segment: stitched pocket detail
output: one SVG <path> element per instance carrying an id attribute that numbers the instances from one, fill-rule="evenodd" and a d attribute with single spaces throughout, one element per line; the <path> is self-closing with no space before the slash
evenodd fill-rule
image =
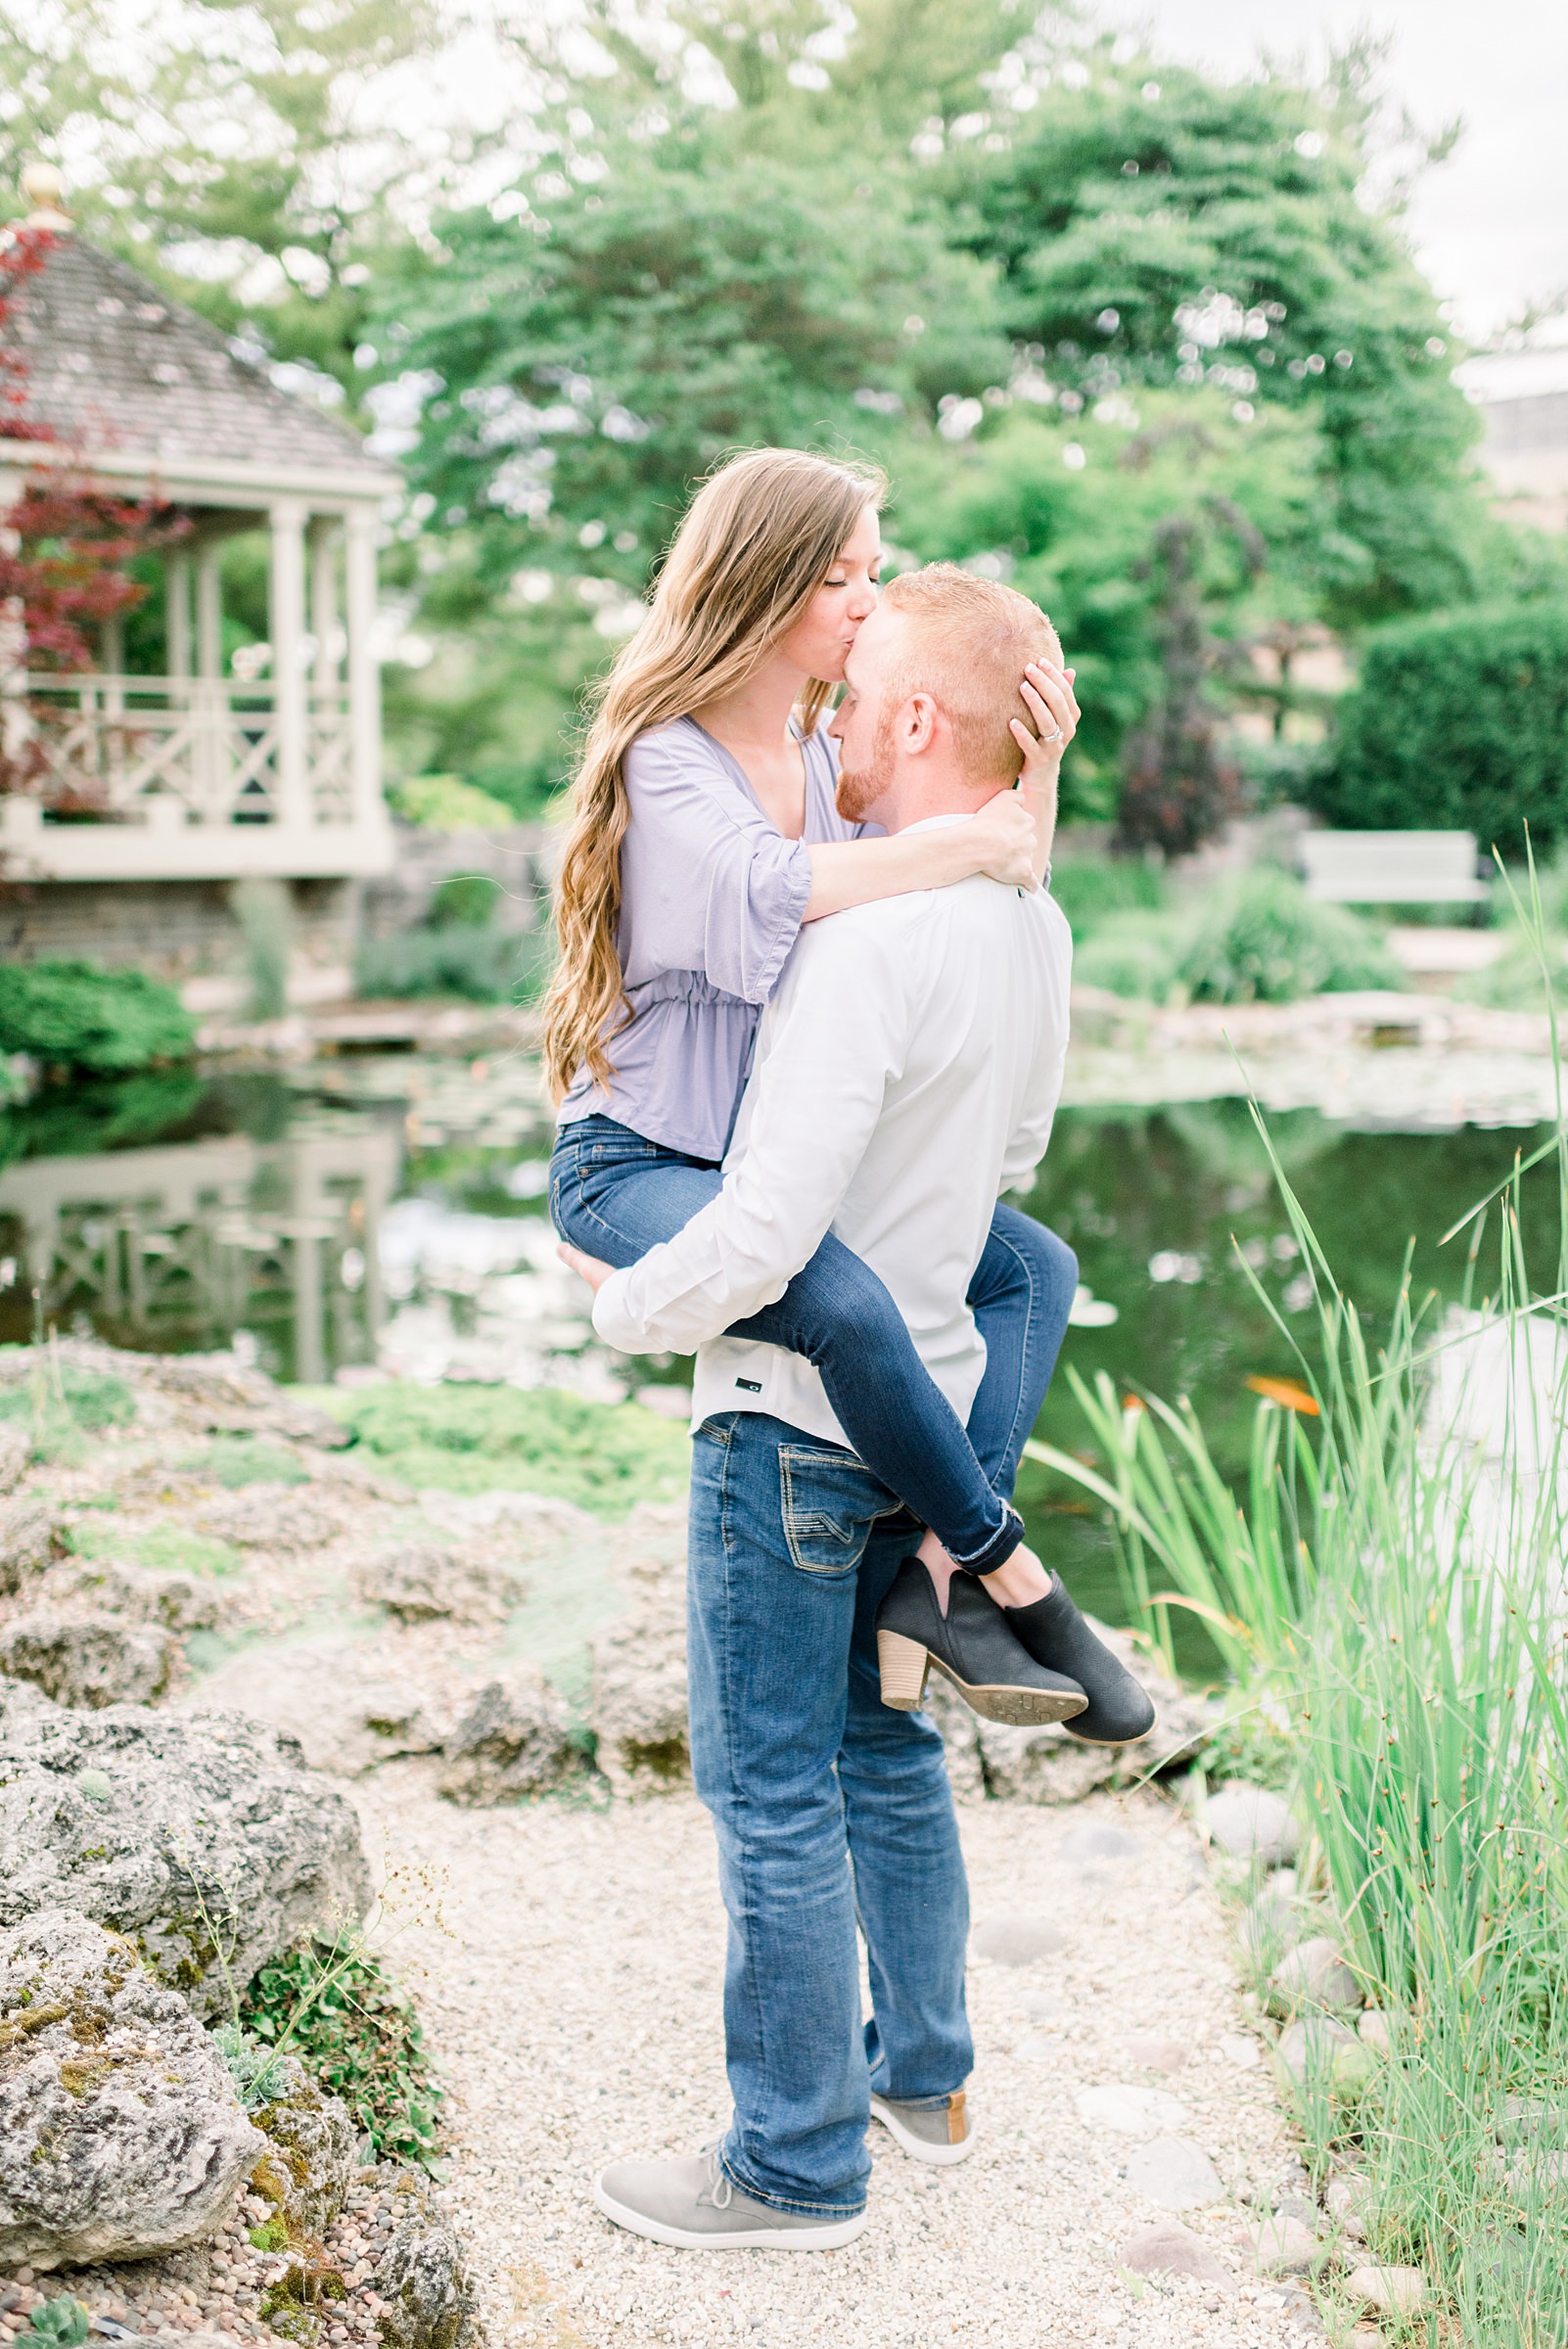
<path id="1" fill-rule="evenodd" d="M 779 1454 L 783 1534 L 796 1567 L 817 1576 L 834 1577 L 852 1573 L 857 1566 L 874 1522 L 898 1506 L 862 1463 L 839 1451 L 826 1451 L 798 1447 L 781 1447 Z"/>

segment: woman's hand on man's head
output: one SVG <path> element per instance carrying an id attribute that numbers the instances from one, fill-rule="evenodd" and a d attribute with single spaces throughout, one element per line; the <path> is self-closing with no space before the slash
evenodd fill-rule
<path id="1" fill-rule="evenodd" d="M 1029 664 L 1020 690 L 1034 726 L 1015 716 L 1010 722 L 1011 732 L 1023 752 L 1024 763 L 1020 780 L 1026 788 L 1033 782 L 1052 780 L 1065 751 L 1076 733 L 1081 714 L 1074 691 L 1075 670 L 1046 662 Z"/>

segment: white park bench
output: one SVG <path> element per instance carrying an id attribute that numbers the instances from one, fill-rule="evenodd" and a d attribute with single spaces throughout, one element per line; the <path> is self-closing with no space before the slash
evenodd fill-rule
<path id="1" fill-rule="evenodd" d="M 1302 833 L 1300 843 L 1308 894 L 1315 898 L 1345 903 L 1475 903 L 1489 896 L 1488 882 L 1478 878 L 1475 836 L 1461 831 L 1315 831 Z"/>

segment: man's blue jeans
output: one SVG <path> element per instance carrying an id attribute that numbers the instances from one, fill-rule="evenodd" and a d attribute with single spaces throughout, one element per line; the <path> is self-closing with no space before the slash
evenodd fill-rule
<path id="1" fill-rule="evenodd" d="M 1040 1408 L 1066 1327 L 1077 1282 L 1077 1258 L 1056 1236 L 1009 1205 L 999 1204 L 968 1299 L 987 1348 L 987 1368 L 965 1426 L 929 1376 L 888 1288 L 861 1259 L 830 1233 L 778 1301 L 730 1331 L 802 1353 L 818 1367 L 832 1408 L 856 1451 L 970 1572 L 989 1573 L 1015 1547 L 1022 1529 L 1009 1501 L 1022 1451 Z M 562 1127 L 552 1158 L 550 1203 L 556 1227 L 573 1245 L 620 1268 L 680 1229 L 720 1188 L 719 1169 L 648 1140 L 606 1117 L 592 1116 Z"/>
<path id="2" fill-rule="evenodd" d="M 864 2204 L 870 2088 L 899 2099 L 940 2099 L 964 2083 L 973 2060 L 964 1998 L 968 1892 L 940 1734 L 926 1717 L 881 1706 L 873 1627 L 877 1607 L 915 1535 L 913 1522 L 853 1453 L 756 1413 L 709 1419 L 694 1437 L 688 1592 L 691 1741 L 696 1789 L 715 1819 L 729 1932 L 724 2004 L 727 2066 L 735 2112 L 720 2156 L 737 2187 L 792 2211 L 850 2213 Z M 861 2031 L 856 1920 L 867 1944 L 873 2015 Z"/>

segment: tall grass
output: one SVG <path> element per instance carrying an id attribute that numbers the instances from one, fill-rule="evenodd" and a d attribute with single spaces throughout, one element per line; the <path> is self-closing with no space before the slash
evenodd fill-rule
<path id="1" fill-rule="evenodd" d="M 1196 1609 L 1237 1686 L 1289 1721 L 1311 1876 L 1338 1912 L 1347 1954 L 1391 2022 L 1394 2050 L 1355 2113 L 1311 2102 L 1301 2116 L 1318 2161 L 1354 2159 L 1374 2182 L 1373 2255 L 1421 2262 L 1465 2341 L 1520 2349 L 1568 2340 L 1568 1701 L 1564 1692 L 1564 1578 L 1568 1555 L 1568 1264 L 1563 1263 L 1568 1148 L 1559 1117 L 1555 1160 L 1560 1260 L 1552 1293 L 1533 1295 L 1526 1269 L 1522 1168 L 1450 1238 L 1470 1250 L 1467 1302 L 1435 1326 L 1404 1288 L 1374 1350 L 1275 1159 L 1274 1174 L 1317 1298 L 1316 1341 L 1310 1356 L 1296 1348 L 1303 1392 L 1260 1400 L 1247 1492 L 1235 1496 L 1218 1473 L 1190 1407 L 1122 1402 L 1107 1382 L 1076 1388 L 1099 1456 L 1094 1466 L 1040 1446 L 1038 1456 L 1102 1498 L 1119 1533 L 1130 1589 L 1169 1653 L 1169 1608 Z"/>

